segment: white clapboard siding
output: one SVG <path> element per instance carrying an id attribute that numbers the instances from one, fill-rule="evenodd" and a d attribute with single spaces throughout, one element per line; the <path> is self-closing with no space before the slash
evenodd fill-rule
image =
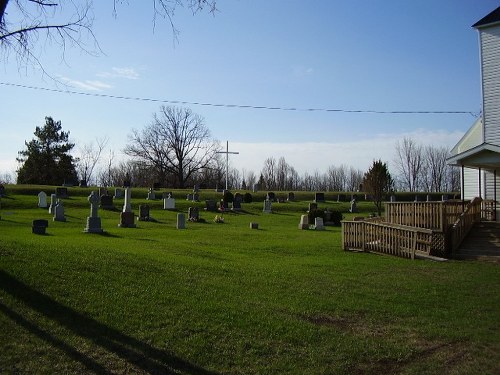
<path id="1" fill-rule="evenodd" d="M 484 181 L 485 187 L 485 193 L 484 197 L 485 199 L 494 200 L 495 198 L 495 175 L 493 171 L 485 171 Z M 497 170 L 496 175 L 496 182 L 497 194 L 496 199 L 500 201 L 500 192 L 499 194 L 500 186 L 500 170 Z"/>
<path id="2" fill-rule="evenodd" d="M 480 32 L 481 58 L 481 65 L 483 92 L 484 140 L 484 142 L 500 146 L 500 25 L 479 30 Z"/>
<path id="3" fill-rule="evenodd" d="M 464 175 L 462 176 L 464 185 L 463 194 L 463 199 L 472 199 L 481 195 L 479 191 L 479 173 L 478 169 L 464 168 Z"/>

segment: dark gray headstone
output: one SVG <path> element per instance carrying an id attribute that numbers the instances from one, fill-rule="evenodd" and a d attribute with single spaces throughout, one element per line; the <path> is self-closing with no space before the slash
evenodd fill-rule
<path id="1" fill-rule="evenodd" d="M 42 219 L 37 219 L 32 221 L 32 233 L 37 234 L 46 234 L 46 229 L 48 226 L 48 220 Z"/>
<path id="2" fill-rule="evenodd" d="M 68 198 L 68 191 L 67 187 L 57 187 L 55 191 L 56 197 L 59 198 Z"/>
<path id="3" fill-rule="evenodd" d="M 318 193 L 315 193 L 315 197 L 314 201 L 317 202 L 325 202 L 325 197 L 324 193 L 320 192 L 316 192 Z"/>
<path id="4" fill-rule="evenodd" d="M 149 205 L 145 204 L 139 206 L 139 221 L 149 221 L 150 219 L 150 209 Z"/>

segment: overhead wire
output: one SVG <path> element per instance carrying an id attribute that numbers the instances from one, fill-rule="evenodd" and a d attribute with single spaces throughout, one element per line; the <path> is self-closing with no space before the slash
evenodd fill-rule
<path id="1" fill-rule="evenodd" d="M 187 101 L 140 97 L 125 96 L 69 90 L 26 85 L 6 82 L 0 82 L 0 85 L 42 91 L 58 93 L 111 99 L 135 101 L 152 102 L 180 105 L 190 105 L 214 107 L 263 110 L 284 111 L 315 112 L 357 113 L 374 114 L 468 114 L 474 117 L 478 117 L 477 113 L 470 111 L 459 111 L 441 110 L 437 111 L 429 110 L 374 110 L 352 109 L 326 108 L 303 108 L 256 105 L 232 104 L 222 104 L 203 102 Z"/>

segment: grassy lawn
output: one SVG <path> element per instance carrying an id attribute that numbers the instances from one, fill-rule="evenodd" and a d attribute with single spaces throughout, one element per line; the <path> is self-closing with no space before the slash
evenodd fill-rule
<path id="1" fill-rule="evenodd" d="M 341 229 L 329 226 L 325 231 L 297 230 L 300 217 L 307 209 L 311 197 L 298 195 L 299 202 L 273 204 L 274 214 L 262 214 L 262 201 L 243 205 L 244 212 L 224 214 L 224 224 L 213 223 L 214 213 L 200 212 L 205 222 L 188 223 L 185 230 L 175 229 L 176 215 L 194 204 L 181 199 L 185 192 L 175 192 L 177 211 L 163 211 L 161 200 L 146 202 L 146 190 L 134 190 L 132 208 L 138 214 L 138 204 L 149 203 L 154 222 L 138 222 L 137 228 L 119 228 L 119 211 L 99 211 L 105 235 L 82 233 L 90 210 L 86 198 L 90 190 L 70 189 L 70 198 L 64 200 L 67 222 L 53 222 L 46 209 L 36 209 L 38 186 L 31 189 L 10 187 L 9 195 L 2 199 L 0 236 L 0 373 L 75 373 L 297 374 L 500 374 L 500 269 L 498 264 L 472 261 L 429 262 L 407 260 L 371 254 L 344 252 L 341 248 Z M 37 217 L 51 220 L 45 236 L 31 234 L 31 221 Z M 349 203 L 327 202 L 318 206 L 347 211 Z M 361 202 L 357 205 L 366 213 L 373 211 L 372 203 Z M 258 222 L 259 230 L 249 229 L 249 222 Z M 115 200 L 116 208 L 122 208 L 123 199 Z M 202 191 L 202 199 L 215 193 Z"/>

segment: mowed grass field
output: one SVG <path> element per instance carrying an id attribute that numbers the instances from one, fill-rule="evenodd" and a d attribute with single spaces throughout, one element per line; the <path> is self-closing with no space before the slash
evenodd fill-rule
<path id="1" fill-rule="evenodd" d="M 253 196 L 259 201 L 243 205 L 243 213 L 224 213 L 224 224 L 213 223 L 214 213 L 200 212 L 205 222 L 191 223 L 183 230 L 175 229 L 176 215 L 194 205 L 204 208 L 204 202 L 194 203 L 185 201 L 186 192 L 174 191 L 177 211 L 163 211 L 162 201 L 146 201 L 147 189 L 133 189 L 132 208 L 137 215 L 139 204 L 149 203 L 154 221 L 137 223 L 137 228 L 118 228 L 119 212 L 124 200 L 115 200 L 116 211 L 99 210 L 105 235 L 83 233 L 90 210 L 87 197 L 91 189 L 69 188 L 70 197 L 64 200 L 67 222 L 53 222 L 46 209 L 36 208 L 38 191 L 52 192 L 53 188 L 7 186 L 7 197 L 2 198 L 0 229 L 0 374 L 75 374 L 87 373 L 108 374 L 174 373 L 191 374 L 500 374 L 500 271 L 499 264 L 473 261 L 414 261 L 372 254 L 344 252 L 341 247 L 341 227 L 329 227 L 324 231 L 298 230 L 300 215 L 304 214 L 313 195 L 296 194 L 298 202 L 274 204 L 272 214 L 263 214 L 262 193 Z M 38 218 L 51 220 L 45 236 L 31 234 L 31 221 Z M 347 212 L 349 204 L 330 201 L 318 206 Z M 374 210 L 372 202 L 361 202 L 357 205 L 366 215 Z M 214 192 L 201 191 L 200 198 L 217 197 Z M 258 222 L 259 230 L 249 229 L 250 222 Z"/>

